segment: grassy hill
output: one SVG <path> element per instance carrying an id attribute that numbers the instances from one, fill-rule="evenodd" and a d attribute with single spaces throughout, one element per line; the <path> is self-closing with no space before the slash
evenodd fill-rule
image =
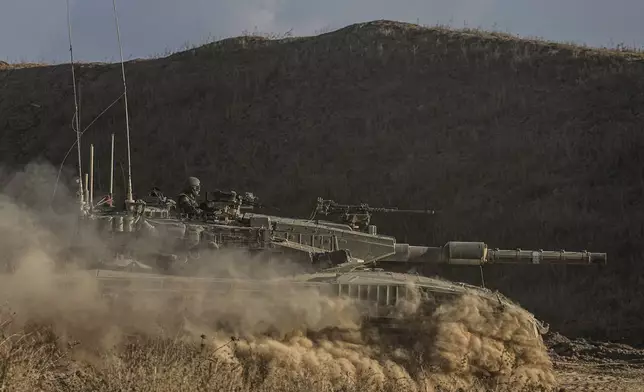
<path id="1" fill-rule="evenodd" d="M 134 188 L 140 195 L 156 184 L 168 194 L 178 193 L 187 175 L 200 176 L 204 187 L 255 191 L 263 200 L 287 213 L 308 214 L 316 196 L 330 197 L 342 202 L 361 202 L 405 208 L 435 208 L 441 212 L 433 217 L 376 216 L 380 229 L 415 244 L 442 244 L 449 240 L 483 240 L 493 247 L 607 251 L 610 265 L 606 269 L 496 266 L 484 268 L 485 284 L 511 296 L 566 334 L 643 342 L 644 322 L 641 315 L 644 269 L 641 265 L 644 243 L 644 56 L 637 53 L 592 49 L 476 31 L 456 31 L 385 21 L 353 25 L 314 37 L 273 40 L 250 36 L 224 40 L 158 59 L 131 61 L 126 64 L 131 121 Z M 74 114 L 70 65 L 20 67 L 0 64 L 0 155 L 4 165 L 20 166 L 38 158 L 59 164 L 76 138 L 70 126 Z M 122 94 L 119 64 L 84 64 L 77 71 L 82 98 L 81 127 L 92 124 L 82 139 L 86 151 L 89 142 L 96 143 L 98 186 L 107 189 L 110 133 L 117 132 L 117 159 L 126 167 L 124 109 L 121 100 L 95 119 Z M 480 269 L 433 267 L 424 272 L 480 283 Z M 122 173 L 117 165 L 115 186 L 123 195 Z M 76 160 L 74 151 L 66 161 L 72 171 Z"/>

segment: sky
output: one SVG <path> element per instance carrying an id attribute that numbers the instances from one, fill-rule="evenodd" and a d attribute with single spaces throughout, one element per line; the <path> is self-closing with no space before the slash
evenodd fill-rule
<path id="1" fill-rule="evenodd" d="M 116 0 L 124 56 L 126 60 L 164 55 L 195 45 L 252 32 L 277 34 L 312 35 L 337 29 L 355 23 L 384 19 L 431 25 L 441 24 L 456 27 L 472 27 L 507 32 L 526 37 L 542 37 L 550 40 L 582 43 L 593 46 L 614 46 L 621 44 L 631 47 L 644 47 L 644 0 L 372 0 Z M 11 62 L 31 62 L 60 63 L 69 61 L 69 48 L 66 0 L 0 0 L 0 60 Z M 113 12 L 112 0 L 69 0 L 70 8 L 74 59 L 81 61 L 118 61 L 120 57 Z"/>

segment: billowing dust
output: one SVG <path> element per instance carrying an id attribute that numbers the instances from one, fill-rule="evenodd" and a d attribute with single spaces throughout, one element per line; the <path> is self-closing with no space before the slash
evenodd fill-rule
<path id="1" fill-rule="evenodd" d="M 350 300 L 323 295 L 318 290 L 297 288 L 284 283 L 267 286 L 261 291 L 246 290 L 246 286 L 205 293 L 196 290 L 193 297 L 177 301 L 160 292 L 134 292 L 129 296 L 113 298 L 102 296 L 94 271 L 59 271 L 55 266 L 56 255 L 75 237 L 73 210 L 49 208 L 49 201 L 55 172 L 46 166 L 33 165 L 6 183 L 0 198 L 0 263 L 12 266 L 12 274 L 3 274 L 0 283 L 0 328 L 4 337 L 0 341 L 0 389 L 21 390 L 213 390 L 362 391 L 551 390 L 555 385 L 552 367 L 541 338 L 536 337 L 528 314 L 513 308 L 501 308 L 495 301 L 467 295 L 438 307 L 433 313 L 425 314 L 418 302 L 406 303 L 400 310 L 400 325 L 406 328 L 401 334 L 388 329 L 374 329 L 362 324 L 360 309 Z M 244 268 L 228 267 L 239 275 L 244 271 L 271 272 L 257 260 L 244 260 Z M 238 263 L 240 258 L 210 256 L 211 263 Z M 59 184 L 58 193 L 74 194 Z M 99 246 L 101 241 L 97 235 L 94 242 Z"/>

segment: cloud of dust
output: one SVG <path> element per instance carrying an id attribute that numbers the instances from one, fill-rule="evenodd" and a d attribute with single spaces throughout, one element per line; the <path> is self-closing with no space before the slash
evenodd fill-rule
<path id="1" fill-rule="evenodd" d="M 58 270 L 55 261 L 67 238 L 74 238 L 75 226 L 71 208 L 55 211 L 48 205 L 55 173 L 47 165 L 30 165 L 5 185 L 0 196 L 0 263 L 11 266 L 12 274 L 3 273 L 0 279 L 0 299 L 5 307 L 0 313 L 0 324 L 16 333 L 35 324 L 50 324 L 62 343 L 78 341 L 79 358 L 91 358 L 97 363 L 131 336 L 176 337 L 193 341 L 204 334 L 213 346 L 212 357 L 219 362 L 233 364 L 229 371 L 240 376 L 252 364 L 263 363 L 265 385 L 294 376 L 312 378 L 337 390 L 344 385 L 370 390 L 429 391 L 462 388 L 469 390 L 515 390 L 532 385 L 550 388 L 555 386 L 551 364 L 541 339 L 534 336 L 529 315 L 519 308 L 508 307 L 501 310 L 497 301 L 466 294 L 429 312 L 422 306 L 420 292 L 399 308 L 398 316 L 407 330 L 401 334 L 366 328 L 361 319 L 361 309 L 352 300 L 323 295 L 318 289 L 298 287 L 280 281 L 249 284 L 234 279 L 214 286 L 207 282 L 176 277 L 171 287 L 194 291 L 191 297 L 179 299 L 171 297 L 168 291 L 135 291 L 139 289 L 153 289 L 157 283 L 144 279 L 122 286 L 116 298 L 102 295 L 98 279 L 88 271 Z M 230 253 L 211 260 L 234 277 L 277 276 L 285 271 L 273 271 L 259 260 Z M 281 267 L 297 272 L 296 264 L 285 262 Z M 58 189 L 70 199 L 74 191 Z M 227 344 L 231 335 L 237 337 L 235 344 Z M 102 284 L 107 285 L 122 282 L 105 280 Z M 132 289 L 128 295 L 123 289 Z"/>

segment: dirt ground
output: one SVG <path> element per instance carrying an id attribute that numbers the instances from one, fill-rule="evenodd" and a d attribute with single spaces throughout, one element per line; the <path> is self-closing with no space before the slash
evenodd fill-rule
<path id="1" fill-rule="evenodd" d="M 555 333 L 547 337 L 547 342 L 555 368 L 561 391 L 622 391 L 627 392 L 644 391 L 644 349 L 638 349 L 625 345 L 612 343 L 592 342 L 581 339 L 571 340 L 561 335 Z"/>

